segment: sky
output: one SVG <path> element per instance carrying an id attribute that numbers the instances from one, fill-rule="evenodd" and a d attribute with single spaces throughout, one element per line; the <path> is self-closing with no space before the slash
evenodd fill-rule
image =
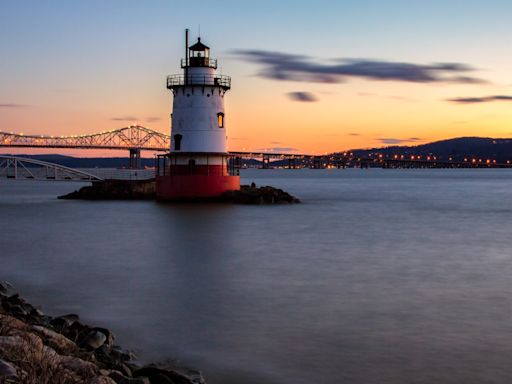
<path id="1" fill-rule="evenodd" d="M 179 61 L 183 56 L 184 29 L 189 27 L 193 40 L 199 34 L 219 62 L 219 71 L 232 77 L 232 87 L 225 99 L 229 150 L 269 150 L 319 154 L 334 151 L 398 144 L 410 145 L 462 136 L 512 137 L 512 23 L 512 2 L 498 0 L 476 1 L 328 0 L 233 1 L 109 0 L 26 0 L 14 1 L 0 0 L 0 130 L 28 134 L 69 135 L 91 133 L 139 124 L 167 134 L 173 98 L 165 86 L 166 75 L 180 73 Z M 111 155 L 104 151 L 72 151 L 66 153 L 81 156 Z"/>

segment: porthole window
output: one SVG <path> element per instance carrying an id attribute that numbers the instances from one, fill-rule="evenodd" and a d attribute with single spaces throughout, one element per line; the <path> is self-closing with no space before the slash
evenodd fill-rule
<path id="1" fill-rule="evenodd" d="M 217 114 L 218 120 L 218 127 L 220 128 L 224 128 L 224 113 L 221 112 Z"/>

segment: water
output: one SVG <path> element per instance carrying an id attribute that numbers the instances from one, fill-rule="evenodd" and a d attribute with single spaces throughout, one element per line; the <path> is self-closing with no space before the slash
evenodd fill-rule
<path id="1" fill-rule="evenodd" d="M 0 180 L 0 247 L 1 277 L 12 281 L 21 293 L 53 315 L 77 311 L 86 322 L 113 328 L 119 344 L 136 350 L 143 361 L 173 358 L 202 369 L 210 384 L 251 383 L 509 383 L 512 379 L 512 205 L 512 172 L 505 170 L 246 170 L 242 175 L 244 181 L 281 187 L 303 199 L 303 205 L 290 206 L 168 205 L 151 202 L 96 202 L 55 200 L 56 195 L 76 189 L 78 184 L 66 183 Z"/>

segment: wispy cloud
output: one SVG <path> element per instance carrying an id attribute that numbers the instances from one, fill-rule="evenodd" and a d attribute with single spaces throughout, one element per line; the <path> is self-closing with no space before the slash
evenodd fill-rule
<path id="1" fill-rule="evenodd" d="M 260 50 L 236 50 L 232 52 L 243 60 L 258 63 L 264 67 L 257 76 L 277 80 L 284 80 L 329 83 L 339 83 L 344 81 L 348 78 L 362 78 L 370 80 L 387 80 L 420 83 L 429 83 L 446 82 L 472 84 L 485 83 L 482 79 L 465 75 L 475 70 L 466 64 L 456 63 L 444 63 L 422 64 L 366 59 L 340 59 L 332 60 L 326 63 L 319 62 L 308 56 Z"/>
<path id="2" fill-rule="evenodd" d="M 111 117 L 110 119 L 111 121 L 130 122 L 143 122 L 152 123 L 157 122 L 162 120 L 162 118 L 154 116 L 150 117 L 142 118 L 136 116 L 126 115 L 128 116 L 123 116 Z"/>
<path id="3" fill-rule="evenodd" d="M 113 117 L 109 119 L 112 121 L 129 121 L 131 122 L 138 121 L 142 120 L 135 116 L 123 116 L 119 117 Z"/>
<path id="4" fill-rule="evenodd" d="M 315 102 L 318 100 L 315 95 L 309 92 L 299 91 L 295 91 L 297 92 L 291 92 L 287 93 L 287 96 L 291 99 L 295 101 L 304 102 Z"/>
<path id="5" fill-rule="evenodd" d="M 289 152 L 298 151 L 298 148 L 288 147 L 270 147 L 268 148 L 259 148 L 255 149 L 258 151 L 267 152 Z"/>
<path id="6" fill-rule="evenodd" d="M 361 136 L 361 134 L 357 133 L 348 133 L 349 136 L 355 136 L 353 137 Z"/>
<path id="7" fill-rule="evenodd" d="M 423 139 L 416 137 L 412 137 L 407 139 L 391 138 L 386 138 L 376 139 L 379 141 L 383 144 L 391 145 L 395 145 L 413 142 L 420 141 Z"/>
<path id="8" fill-rule="evenodd" d="M 448 99 L 447 101 L 449 101 L 455 103 L 463 104 L 484 103 L 488 102 L 507 101 L 512 101 L 512 96 L 504 95 L 491 95 L 493 96 L 475 97 L 465 97 Z"/>
<path id="9" fill-rule="evenodd" d="M 13 103 L 0 103 L 0 108 L 25 108 L 30 107 L 29 105 Z"/>

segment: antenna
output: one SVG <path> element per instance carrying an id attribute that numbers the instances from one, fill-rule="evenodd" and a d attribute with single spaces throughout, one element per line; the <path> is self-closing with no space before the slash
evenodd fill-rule
<path id="1" fill-rule="evenodd" d="M 198 36 L 200 39 L 201 35 L 201 27 L 199 23 L 198 25 Z"/>
<path id="2" fill-rule="evenodd" d="M 187 84 L 188 84 L 188 72 L 189 58 L 189 54 L 188 45 L 189 45 L 188 41 L 189 33 L 189 28 L 185 29 L 185 73 L 185 79 L 184 83 Z"/>

